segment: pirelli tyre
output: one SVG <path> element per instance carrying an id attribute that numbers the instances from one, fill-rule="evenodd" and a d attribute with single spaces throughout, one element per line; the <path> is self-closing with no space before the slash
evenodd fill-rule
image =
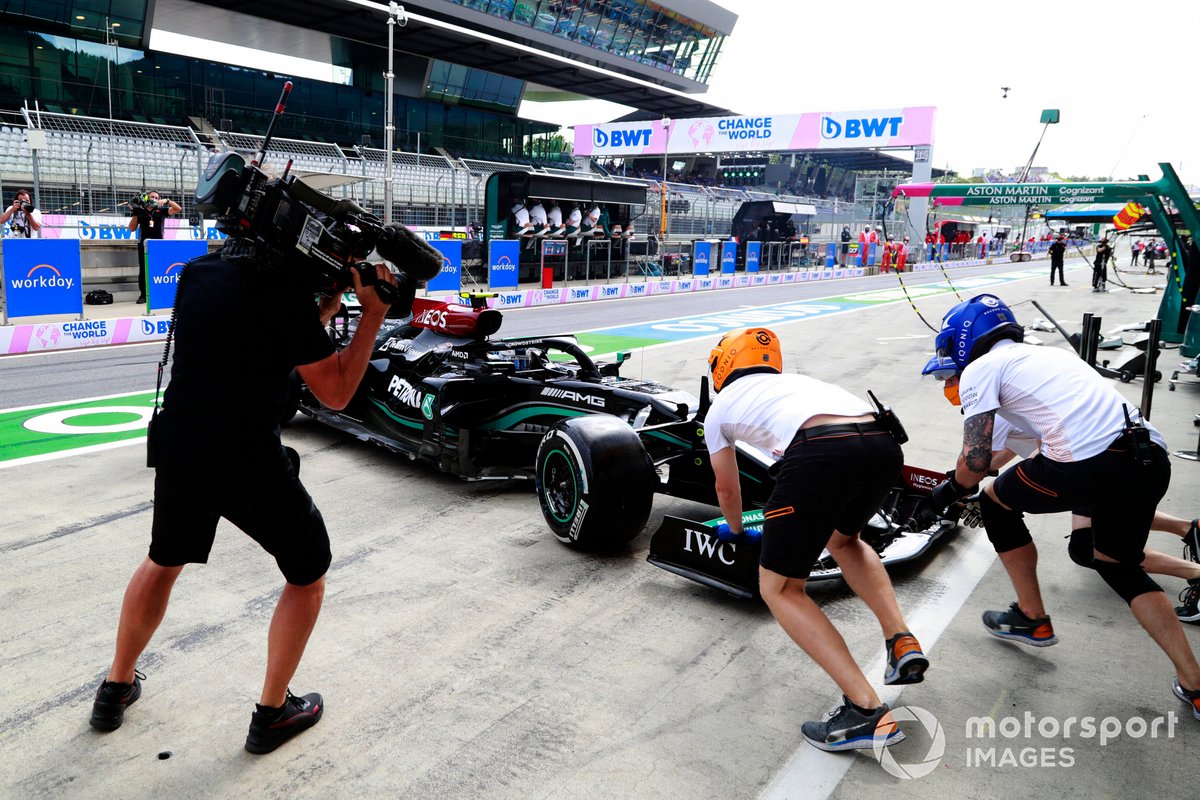
<path id="1" fill-rule="evenodd" d="M 568 546 L 584 549 L 613 549 L 631 540 L 645 527 L 652 504 L 657 478 L 653 465 L 638 436 L 628 424 L 613 416 L 598 414 L 561 421 L 543 437 L 537 452 L 535 484 L 543 516 L 557 539 Z"/>

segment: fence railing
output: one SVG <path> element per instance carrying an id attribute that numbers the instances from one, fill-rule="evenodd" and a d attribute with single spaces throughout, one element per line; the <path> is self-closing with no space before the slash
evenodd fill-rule
<path id="1" fill-rule="evenodd" d="M 181 204 L 185 218 L 193 212 L 191 197 L 209 155 L 219 149 L 231 149 L 250 156 L 261 148 L 262 136 L 235 132 L 200 133 L 187 127 L 131 122 L 22 109 L 19 113 L 0 113 L 0 193 L 19 187 L 33 189 L 42 212 L 75 215 L 127 214 L 131 197 L 152 189 Z M 486 179 L 495 172 L 517 170 L 546 174 L 579 174 L 565 169 L 474 159 L 457 159 L 435 154 L 392 152 L 394 219 L 409 225 L 462 227 L 483 221 Z M 382 149 L 363 146 L 343 147 L 334 143 L 275 138 L 266 165 L 279 172 L 290 158 L 294 172 L 344 176 L 346 180 L 323 189 L 331 196 L 349 198 L 382 216 L 387 153 Z M 732 219 L 743 201 L 770 199 L 810 204 L 817 208 L 819 219 L 854 219 L 867 213 L 843 202 L 838 210 L 830 200 L 670 182 L 665 185 L 668 196 L 668 239 L 729 236 Z M 634 226 L 640 236 L 659 232 L 662 183 L 651 180 L 588 173 L 591 177 L 646 188 L 645 208 L 635 210 Z"/>

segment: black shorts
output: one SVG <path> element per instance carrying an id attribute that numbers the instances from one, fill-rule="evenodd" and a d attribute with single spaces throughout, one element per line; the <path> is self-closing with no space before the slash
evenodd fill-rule
<path id="1" fill-rule="evenodd" d="M 856 535 L 879 509 L 896 483 L 903 466 L 903 453 L 893 437 L 873 423 L 859 425 L 863 432 L 844 432 L 845 425 L 820 426 L 800 432 L 787 449 L 779 467 L 776 485 L 766 506 L 760 563 L 765 568 L 789 578 L 806 580 L 834 531 L 851 536 Z M 808 439 L 801 442 L 801 433 Z"/>
<path id="2" fill-rule="evenodd" d="M 149 558 L 160 566 L 180 566 L 187 563 L 206 563 L 213 542 L 218 521 L 223 516 L 261 545 L 275 559 L 288 584 L 309 585 L 324 575 L 331 562 L 330 542 L 322 516 L 298 478 L 299 457 L 293 449 L 281 447 L 269 456 L 245 460 L 233 457 L 224 462 L 185 464 L 167 462 L 156 469 L 153 527 Z"/>
<path id="3" fill-rule="evenodd" d="M 1152 462 L 1149 466 L 1135 467 L 1131 454 L 1120 442 L 1092 458 L 1077 462 L 1056 462 L 1040 454 L 1005 470 L 992 484 L 998 502 L 1016 511 L 1037 514 L 1071 511 L 1091 515 L 1094 550 L 1120 562 L 1140 565 L 1155 511 L 1169 484 L 1171 469 L 1167 452 L 1158 446 L 1152 447 Z"/>

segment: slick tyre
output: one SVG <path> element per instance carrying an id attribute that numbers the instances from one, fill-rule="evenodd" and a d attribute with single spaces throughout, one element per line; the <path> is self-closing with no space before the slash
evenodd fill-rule
<path id="1" fill-rule="evenodd" d="M 537 452 L 535 485 L 543 516 L 557 539 L 568 546 L 588 550 L 614 549 L 634 538 L 645 526 L 652 504 L 657 479 L 652 463 L 637 434 L 622 420 L 606 415 L 593 415 L 561 421 L 543 437 Z"/>

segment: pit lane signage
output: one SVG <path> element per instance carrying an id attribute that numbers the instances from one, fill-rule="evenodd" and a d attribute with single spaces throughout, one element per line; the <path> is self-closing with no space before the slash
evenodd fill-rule
<path id="1" fill-rule="evenodd" d="M 8 316 L 15 317 L 67 314 L 82 315 L 83 301 L 79 240 L 7 239 L 3 241 L 3 261 L 4 292 L 8 305 Z"/>
<path id="2" fill-rule="evenodd" d="M 575 154 L 588 156 L 650 155 L 670 153 L 723 152 L 776 152 L 780 151 L 930 146 L 933 141 L 934 106 L 923 106 L 873 110 L 772 115 L 690 118 L 671 121 L 665 128 L 661 120 L 583 125 L 575 127 Z"/>
<path id="3" fill-rule="evenodd" d="M 438 239 L 429 243 L 441 253 L 443 261 L 442 267 L 438 275 L 428 281 L 426 287 L 427 291 L 449 291 L 457 293 L 461 288 L 462 240 Z"/>
<path id="4" fill-rule="evenodd" d="M 151 240 L 146 241 L 146 251 L 147 309 L 167 309 L 173 306 L 179 278 L 187 262 L 192 259 L 206 255 L 208 251 L 207 241 L 175 240 Z"/>
<path id="5" fill-rule="evenodd" d="M 904 184 L 897 187 L 893 195 L 911 198 L 929 197 L 942 206 L 965 205 L 1036 205 L 1040 206 L 1123 202 L 1140 199 L 1155 193 L 1155 186 L 1148 182 L 1102 183 L 1073 182 L 1054 184 L 1030 183 L 1000 184 Z"/>
<path id="6" fill-rule="evenodd" d="M 493 239 L 488 244 L 489 289 L 515 289 L 518 285 L 518 270 L 520 241 L 514 240 L 499 240 Z"/>

